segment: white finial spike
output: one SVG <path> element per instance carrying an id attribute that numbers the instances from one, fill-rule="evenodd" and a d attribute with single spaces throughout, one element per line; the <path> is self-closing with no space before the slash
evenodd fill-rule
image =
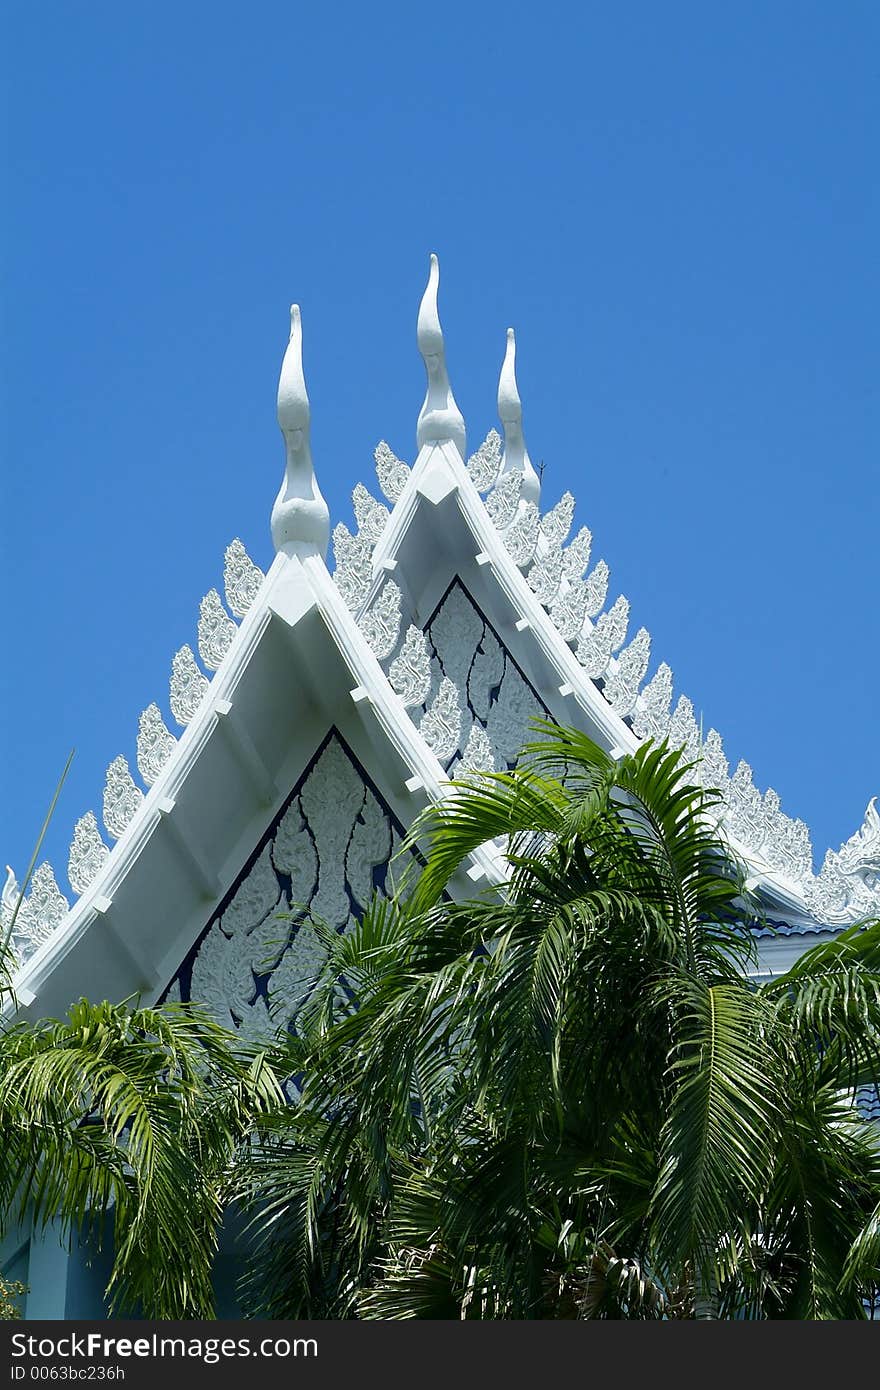
<path id="1" fill-rule="evenodd" d="M 431 253 L 428 282 L 420 304 L 417 327 L 417 343 L 427 371 L 427 391 L 417 424 L 417 441 L 419 449 L 428 444 L 452 441 L 464 461 L 466 454 L 466 435 L 464 421 L 453 396 L 446 367 L 444 343 L 437 302 L 439 279 L 439 263 L 436 254 Z"/>
<path id="2" fill-rule="evenodd" d="M 317 554 L 325 558 L 329 540 L 329 511 L 316 482 L 310 448 L 310 410 L 302 363 L 302 326 L 299 306 L 294 303 L 291 307 L 290 339 L 283 359 L 277 395 L 277 416 L 286 444 L 286 467 L 284 480 L 272 510 L 271 522 L 272 536 L 277 551 L 302 556 Z"/>
<path id="3" fill-rule="evenodd" d="M 540 479 L 530 460 L 522 429 L 522 406 L 517 386 L 515 368 L 516 345 L 514 329 L 508 327 L 506 352 L 500 373 L 497 402 L 498 413 L 504 430 L 504 451 L 501 473 L 521 472 L 523 476 L 521 496 L 524 501 L 538 504 L 540 497 Z"/>

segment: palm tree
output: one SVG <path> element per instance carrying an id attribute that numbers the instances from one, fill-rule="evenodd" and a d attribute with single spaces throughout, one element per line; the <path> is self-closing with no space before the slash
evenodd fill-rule
<path id="1" fill-rule="evenodd" d="M 513 772 L 471 777 L 418 819 L 407 847 L 428 846 L 425 866 L 392 901 L 377 898 L 349 936 L 324 930 L 328 963 L 278 1064 L 300 1080 L 301 1102 L 258 1123 L 240 1158 L 231 1189 L 251 1215 L 252 1260 L 244 1291 L 250 1310 L 274 1317 L 858 1317 L 880 1276 L 880 1159 L 875 1134 L 853 1104 L 857 1088 L 880 1080 L 880 924 L 861 925 L 806 953 L 786 976 L 758 984 L 751 922 L 760 912 L 718 827 L 718 799 L 664 743 L 614 761 L 581 733 L 547 724 Z M 503 847 L 504 883 L 466 901 L 452 901 L 449 881 L 471 851 L 493 842 Z"/>
<path id="2" fill-rule="evenodd" d="M 149 1008 L 78 1001 L 63 1021 L 24 1022 L 15 1018 L 9 947 L 0 954 L 0 1039 L 0 1226 L 21 1221 L 60 1225 L 61 1235 L 82 1234 L 94 1247 L 112 1239 L 113 1269 L 108 1291 L 115 1309 L 161 1318 L 213 1317 L 211 1270 L 221 1215 L 220 1180 L 237 1142 L 257 1111 L 278 1100 L 277 1083 L 261 1055 L 250 1056 L 207 1016 L 187 1004 Z"/>

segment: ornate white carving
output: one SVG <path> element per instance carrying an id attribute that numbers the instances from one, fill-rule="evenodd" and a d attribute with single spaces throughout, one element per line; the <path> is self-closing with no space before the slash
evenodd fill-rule
<path id="1" fill-rule="evenodd" d="M 585 581 L 585 589 L 586 599 L 585 606 L 587 617 L 594 618 L 599 614 L 606 600 L 609 580 L 609 568 L 605 560 L 600 560 Z"/>
<path id="2" fill-rule="evenodd" d="M 540 520 L 537 506 L 532 502 L 527 502 L 522 505 L 517 518 L 504 533 L 504 545 L 516 565 L 524 569 L 534 557 L 538 536 Z"/>
<path id="3" fill-rule="evenodd" d="M 563 545 L 569 534 L 573 522 L 575 506 L 575 500 L 571 492 L 565 492 L 560 500 L 541 520 L 541 530 L 549 545 L 554 547 Z"/>
<path id="4" fill-rule="evenodd" d="M 381 806 L 369 789 L 365 789 L 360 814 L 353 824 L 345 858 L 346 875 L 351 892 L 356 902 L 363 905 L 369 902 L 373 893 L 373 868 L 387 863 L 391 848 L 391 829 L 389 821 Z"/>
<path id="5" fill-rule="evenodd" d="M 275 1031 L 263 998 L 258 996 L 255 976 L 267 974 L 280 954 L 286 930 L 284 924 L 269 918 L 249 930 L 239 926 L 231 932 L 224 931 L 222 920 L 215 922 L 204 939 L 192 966 L 191 997 L 210 1010 L 220 1024 L 229 1029 L 237 1028 L 249 1039 L 259 1043 L 268 1041 Z"/>
<path id="6" fill-rule="evenodd" d="M 395 455 L 386 442 L 382 439 L 376 447 L 374 455 L 377 478 L 383 494 L 392 505 L 396 503 L 403 491 L 411 472 L 409 466 Z"/>
<path id="7" fill-rule="evenodd" d="M 94 813 L 89 811 L 76 822 L 68 860 L 68 878 L 72 888 L 78 894 L 83 893 L 96 877 L 109 853 L 109 849 L 102 840 Z"/>
<path id="8" fill-rule="evenodd" d="M 724 820 L 730 832 L 746 847 L 756 852 L 761 848 L 765 835 L 765 818 L 763 797 L 754 784 L 752 770 L 746 762 L 741 760 L 738 764 L 729 785 L 728 794 L 728 809 Z"/>
<path id="9" fill-rule="evenodd" d="M 500 688 L 505 676 L 505 654 L 491 629 L 486 625 L 482 634 L 479 638 L 467 681 L 467 697 L 476 715 L 484 722 L 488 720 L 493 693 Z"/>
<path id="10" fill-rule="evenodd" d="M 108 832 L 115 840 L 121 837 L 143 800 L 143 793 L 132 778 L 127 761 L 121 754 L 115 758 L 107 770 L 103 795 L 103 821 Z"/>
<path id="11" fill-rule="evenodd" d="M 210 683 L 198 666 L 191 648 L 187 643 L 175 655 L 172 661 L 172 669 L 169 701 L 172 713 L 177 723 L 185 727 L 195 714 Z"/>
<path id="12" fill-rule="evenodd" d="M 726 797 L 730 779 L 728 761 L 723 751 L 723 744 L 720 734 L 714 729 L 710 729 L 703 743 L 699 772 L 702 786 L 716 789 Z"/>
<path id="13" fill-rule="evenodd" d="M 644 688 L 637 703 L 633 719 L 633 726 L 638 737 L 644 739 L 662 739 L 668 732 L 670 720 L 670 708 L 673 690 L 673 676 L 670 667 L 665 663 L 661 663 L 654 675 Z"/>
<path id="14" fill-rule="evenodd" d="M 498 478 L 501 464 L 502 446 L 501 436 L 492 428 L 477 451 L 468 459 L 466 467 L 469 477 L 479 492 L 485 493 L 493 486 Z"/>
<path id="15" fill-rule="evenodd" d="M 392 687 L 407 708 L 423 705 L 428 696 L 431 685 L 431 670 L 427 644 L 424 634 L 418 627 L 411 625 L 407 630 L 400 653 L 389 667 L 388 676 Z"/>
<path id="16" fill-rule="evenodd" d="M 333 529 L 333 549 L 335 560 L 334 580 L 348 608 L 355 613 L 361 608 L 369 593 L 373 577 L 371 555 L 373 545 L 362 536 L 353 536 L 342 522 Z"/>
<path id="17" fill-rule="evenodd" d="M 158 707 L 155 703 L 151 703 L 140 715 L 136 746 L 138 770 L 142 779 L 147 787 L 151 787 L 157 779 L 162 769 L 172 755 L 177 741 L 167 728 Z"/>
<path id="18" fill-rule="evenodd" d="M 373 652 L 380 661 L 390 656 L 397 643 L 401 622 L 401 593 L 399 587 L 391 580 L 387 580 L 373 604 L 359 619 L 358 625 Z"/>
<path id="19" fill-rule="evenodd" d="M 235 622 L 230 618 L 223 605 L 217 590 L 212 588 L 203 598 L 200 604 L 198 626 L 198 648 L 203 664 L 211 671 L 217 670 L 233 641 L 237 630 Z"/>
<path id="20" fill-rule="evenodd" d="M 69 910 L 69 903 L 58 887 L 52 867 L 48 862 L 43 862 L 33 873 L 27 895 L 23 900 L 17 916 L 14 930 L 15 946 L 20 959 L 24 961 L 57 929 Z"/>
<path id="21" fill-rule="evenodd" d="M 701 749 L 699 730 L 694 713 L 693 705 L 688 697 L 680 695 L 669 723 L 667 738 L 671 749 L 682 748 L 681 763 L 691 763 L 699 758 Z"/>
<path id="22" fill-rule="evenodd" d="M 358 535 L 371 546 L 375 545 L 382 535 L 390 515 L 388 509 L 374 498 L 362 484 L 358 482 L 352 494 L 352 500 L 358 528 Z"/>
<path id="23" fill-rule="evenodd" d="M 292 906 L 296 908 L 307 906 L 311 899 L 317 882 L 318 864 L 316 849 L 299 808 L 299 800 L 294 800 L 283 817 L 276 833 L 272 853 L 275 866 L 281 872 L 290 876 L 291 883 L 290 898 Z"/>
<path id="24" fill-rule="evenodd" d="M 493 756 L 491 743 L 483 727 L 476 720 L 472 725 L 458 769 L 463 773 L 491 772 L 495 770 L 495 761 Z"/>
<path id="25" fill-rule="evenodd" d="M 582 631 L 586 617 L 590 593 L 584 581 L 577 579 L 570 579 L 550 607 L 550 616 L 562 638 L 569 642 L 574 642 Z"/>
<path id="26" fill-rule="evenodd" d="M 609 611 L 600 617 L 591 631 L 578 642 L 576 654 L 587 675 L 594 679 L 600 679 L 607 669 L 611 657 L 624 640 L 628 623 L 629 601 L 621 594 Z"/>
<path id="27" fill-rule="evenodd" d="M 462 696 L 462 703 L 466 703 L 468 678 L 486 629 L 483 619 L 460 585 L 454 585 L 432 620 L 427 634 L 438 664 L 432 661 L 432 689 L 436 692 L 443 675 L 449 677 Z"/>
<path id="28" fill-rule="evenodd" d="M 264 578 L 262 570 L 252 561 L 240 539 L 235 538 L 226 549 L 224 560 L 224 589 L 227 603 L 232 613 L 239 618 L 244 618 L 252 605 L 256 597 Z"/>
<path id="29" fill-rule="evenodd" d="M 536 717 L 546 717 L 546 713 L 516 668 L 508 660 L 497 698 L 490 708 L 486 731 L 489 737 L 497 767 L 504 769 L 516 763 L 523 744 L 530 735 L 529 722 Z"/>
<path id="30" fill-rule="evenodd" d="M 584 525 L 578 532 L 575 538 L 563 551 L 563 563 L 566 576 L 571 580 L 580 580 L 589 565 L 592 545 L 592 535 L 590 529 Z"/>
<path id="31" fill-rule="evenodd" d="M 539 602 L 548 607 L 553 603 L 559 591 L 563 575 L 563 554 L 558 544 L 535 561 L 528 574 L 528 581 Z"/>
<path id="32" fill-rule="evenodd" d="M 441 680 L 438 692 L 419 723 L 419 730 L 426 743 L 441 763 L 447 761 L 458 749 L 461 736 L 462 712 L 458 690 L 451 679 L 445 677 Z"/>
<path id="33" fill-rule="evenodd" d="M 501 474 L 486 500 L 486 506 L 490 519 L 498 530 L 502 530 L 511 524 L 517 514 L 522 486 L 522 474 L 518 472 Z"/>
<path id="34" fill-rule="evenodd" d="M 868 804 L 862 826 L 837 851 L 827 850 L 820 875 L 806 884 L 805 896 L 809 909 L 818 920 L 829 925 L 839 925 L 865 918 L 880 919 L 880 818 L 874 797 Z"/>
<path id="35" fill-rule="evenodd" d="M 356 770 L 337 740 L 329 742 L 305 782 L 300 795 L 302 811 L 314 837 L 318 849 L 319 869 L 318 888 L 311 901 L 311 910 L 314 915 L 332 925 L 340 926 L 347 921 L 351 910 L 351 903 L 346 886 L 346 853 L 355 820 L 363 806 L 366 789 Z"/>
<path id="36" fill-rule="evenodd" d="M 635 707 L 640 685 L 645 676 L 650 658 L 651 638 L 646 628 L 642 627 L 618 656 L 614 669 L 607 676 L 602 692 L 615 712 L 622 717 L 630 715 Z"/>
<path id="37" fill-rule="evenodd" d="M 236 933 L 249 933 L 278 905 L 281 895 L 277 878 L 273 870 L 271 856 L 271 845 L 266 845 L 222 914 L 221 923 L 224 932 L 230 936 Z"/>

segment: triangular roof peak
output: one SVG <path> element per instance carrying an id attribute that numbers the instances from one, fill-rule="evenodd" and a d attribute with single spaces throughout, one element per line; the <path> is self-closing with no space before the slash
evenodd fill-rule
<path id="1" fill-rule="evenodd" d="M 774 790 L 760 791 L 746 762 L 731 771 L 715 729 L 704 735 L 686 695 L 673 704 L 673 672 L 662 662 L 649 680 L 650 636 L 642 627 L 627 642 L 629 603 L 622 595 L 608 602 L 609 568 L 591 559 L 592 535 L 585 525 L 570 539 L 576 502 L 568 492 L 542 515 L 537 477 L 527 457 L 515 371 L 515 340 L 510 329 L 497 397 L 504 442 L 494 428 L 468 458 L 463 421 L 450 388 L 437 303 L 439 268 L 434 256 L 418 317 L 418 343 L 429 379 L 418 428 L 419 454 L 412 468 L 383 441 L 375 450 L 376 472 L 387 507 L 359 483 L 353 492 L 356 532 L 339 522 L 334 532 L 335 573 L 324 565 L 330 518 L 314 474 L 310 448 L 310 408 L 303 370 L 301 316 L 295 304 L 278 388 L 278 420 L 286 445 L 285 476 L 271 515 L 275 560 L 265 577 L 237 540 L 227 547 L 223 598 L 212 588 L 199 606 L 196 652 L 187 644 L 173 658 L 168 707 L 182 733 L 173 735 L 158 704 L 150 703 L 139 719 L 135 757 L 116 756 L 108 768 L 102 809 L 109 847 L 91 811 L 76 823 L 67 876 L 80 901 L 71 908 L 48 863 L 37 868 L 15 926 L 21 957 L 34 956 L 19 997 L 46 982 L 96 920 L 111 922 L 121 983 L 134 957 L 146 982 L 134 902 L 146 875 L 180 889 L 196 920 L 236 866 L 235 859 L 269 806 L 281 795 L 301 744 L 351 707 L 362 711 L 377 751 L 411 792 L 437 798 L 456 767 L 484 767 L 526 729 L 532 694 L 565 722 L 579 723 L 612 750 L 624 751 L 646 737 L 667 737 L 721 794 L 727 827 L 771 903 L 779 904 L 796 931 L 825 930 L 880 911 L 880 818 L 872 801 L 861 828 L 814 873 L 808 827 L 784 814 Z M 477 619 L 464 602 L 445 610 L 446 633 L 460 618 L 482 627 L 482 680 L 505 643 L 520 675 L 510 676 L 505 735 L 472 708 L 467 685 L 438 670 L 430 625 L 453 578 L 469 590 Z M 202 833 L 218 816 L 218 787 L 236 803 L 236 836 Z M 18 893 L 10 870 L 0 900 L 0 921 L 7 925 Z M 294 681 L 302 707 L 292 715 L 289 682 Z M 480 709 L 497 699 L 487 683 Z"/>

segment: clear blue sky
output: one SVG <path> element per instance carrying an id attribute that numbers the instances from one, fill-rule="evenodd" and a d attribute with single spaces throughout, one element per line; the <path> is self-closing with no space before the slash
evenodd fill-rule
<path id="1" fill-rule="evenodd" d="M 133 762 L 138 712 L 154 698 L 166 709 L 171 654 L 194 636 L 199 597 L 221 578 L 223 547 L 237 533 L 265 569 L 271 558 L 268 517 L 284 463 L 273 403 L 291 299 L 302 303 L 316 468 L 334 519 L 351 521 L 350 489 L 372 481 L 372 448 L 381 436 L 411 462 L 424 381 L 414 324 L 431 249 L 441 255 L 441 306 L 451 378 L 474 448 L 491 425 L 506 326 L 517 327 L 519 377 L 531 456 L 544 462 L 548 506 L 568 487 L 631 608 L 703 718 L 813 832 L 817 860 L 855 829 L 880 782 L 878 598 L 878 129 L 880 10 L 874 0 L 536 5 L 166 4 L 10 4 L 5 19 L 3 450 L 3 785 L 0 857 L 22 871 L 69 746 L 78 751 L 47 845 L 62 878 L 74 819 L 100 804 L 105 766 L 121 751 Z"/>

